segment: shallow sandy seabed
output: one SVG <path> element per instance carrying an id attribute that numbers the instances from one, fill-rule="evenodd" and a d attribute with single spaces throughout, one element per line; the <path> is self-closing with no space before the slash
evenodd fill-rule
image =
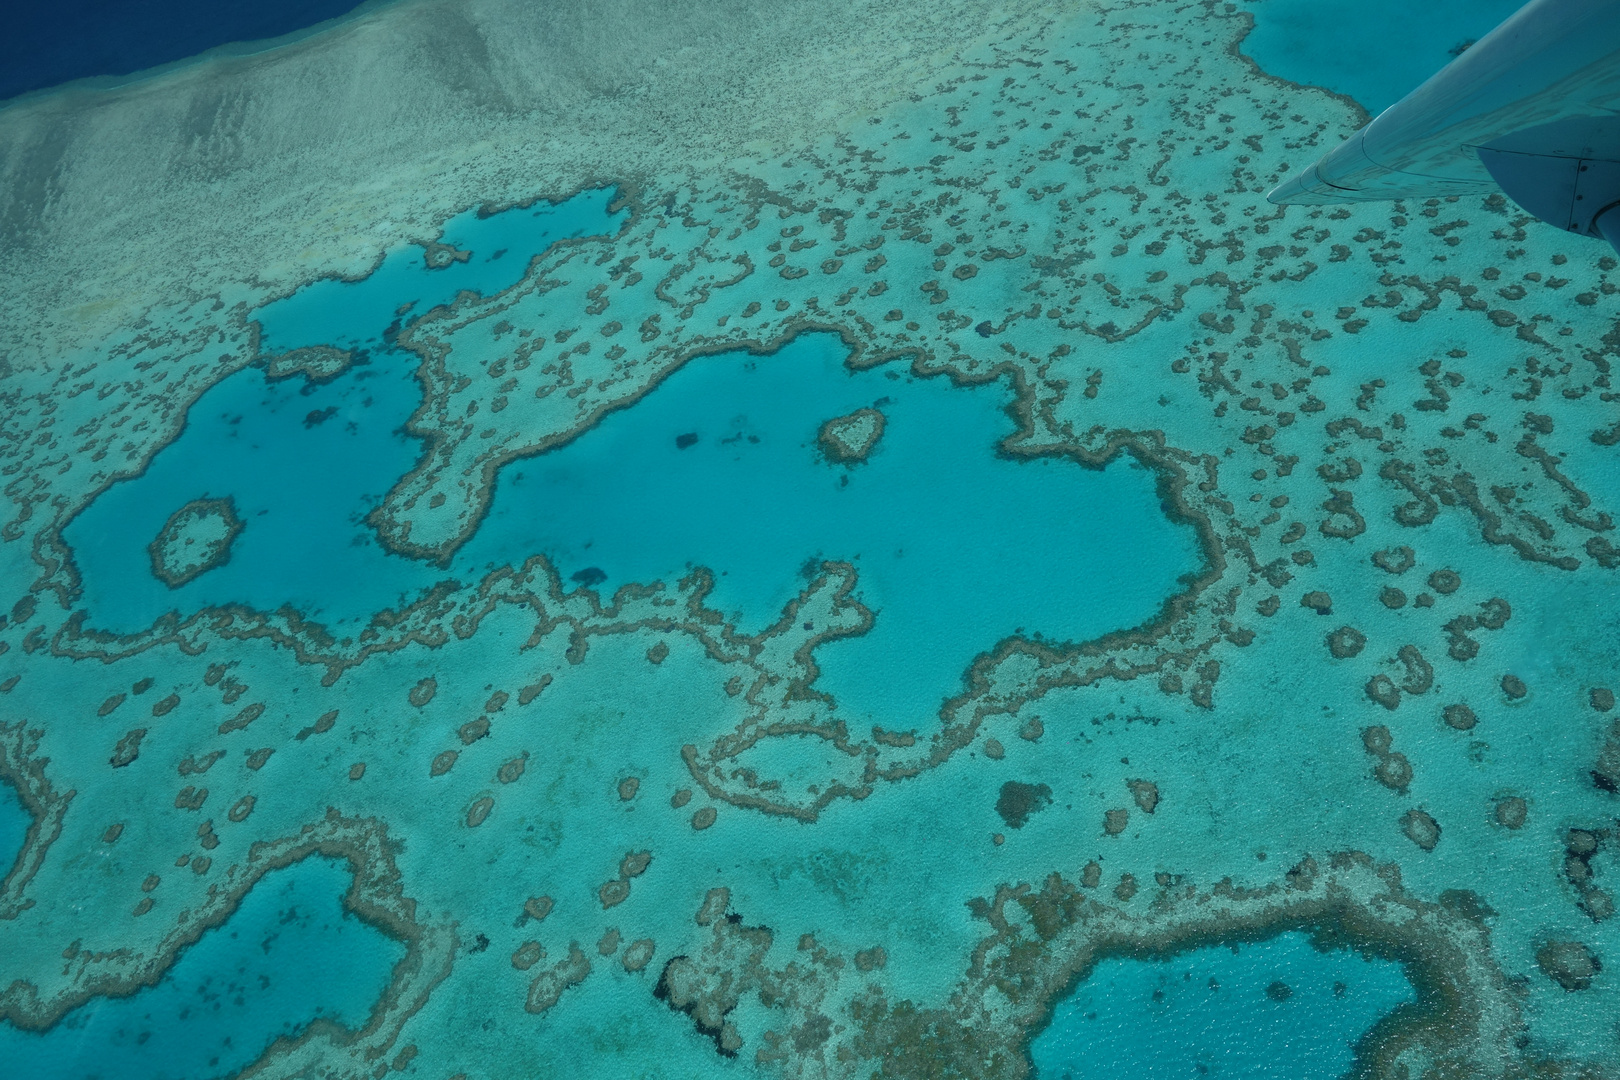
<path id="1" fill-rule="evenodd" d="M 6 513 L 0 564 L 13 604 L 0 632 L 0 767 L 37 820 L 0 894 L 0 1008 L 14 1024 L 44 1028 L 87 997 L 145 985 L 267 871 L 310 853 L 345 856 L 357 871 L 349 906 L 411 947 L 366 1029 L 317 1027 L 250 1067 L 254 1076 L 524 1076 L 564 1061 L 576 1075 L 1022 1076 L 1028 1035 L 1099 955 L 1170 950 L 1294 928 L 1404 961 L 1421 999 L 1374 1031 L 1361 1062 L 1380 1077 L 1613 1076 L 1620 1056 L 1616 866 L 1620 728 L 1613 723 L 1616 466 L 1614 258 L 1542 227 L 1499 198 L 1330 209 L 1272 208 L 1262 192 L 1360 123 L 1352 103 L 1265 77 L 1237 52 L 1248 17 L 1222 4 L 600 5 L 544 15 L 515 2 L 385 7 L 278 53 L 210 62 L 105 93 L 70 92 L 0 110 L 0 245 Z M 825 562 L 774 626 L 749 638 L 705 606 L 706 573 L 596 599 L 537 560 L 434 595 L 339 641 L 290 612 L 186 612 L 129 638 L 98 633 L 59 529 L 103 487 L 144 467 L 205 388 L 258 359 L 253 309 L 322 275 L 356 276 L 472 205 L 502 206 L 617 183 L 634 213 L 618 234 L 555 246 L 509 291 L 425 313 L 400 338 L 420 359 L 422 460 L 373 513 L 377 535 L 401 553 L 444 560 L 477 528 L 500 465 L 563 443 L 697 355 L 831 328 L 867 363 L 1013 387 L 1011 456 L 1132 457 L 1155 471 L 1168 514 L 1199 532 L 1207 564 L 1150 624 L 1090 643 L 990 640 L 941 712 L 848 731 L 815 687 L 815 652 L 869 625 L 854 566 Z M 1007 782 L 1050 790 L 1014 831 L 996 807 Z M 204 872 L 173 869 L 209 840 Z"/>

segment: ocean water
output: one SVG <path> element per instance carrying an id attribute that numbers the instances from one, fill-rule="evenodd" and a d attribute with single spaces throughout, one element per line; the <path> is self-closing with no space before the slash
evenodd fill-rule
<path id="1" fill-rule="evenodd" d="M 1099 962 L 1072 994 L 1057 1005 L 1049 1022 L 1031 1041 L 1030 1056 L 1039 1080 L 1165 1080 L 1203 1076 L 1252 1080 L 1335 1080 L 1351 1074 L 1357 1045 L 1379 1020 L 1416 997 L 1399 964 L 1342 950 L 1318 950 L 1304 932 L 1288 932 L 1266 940 L 1231 946 L 1211 946 L 1159 960 L 1110 957 Z"/>
<path id="2" fill-rule="evenodd" d="M 1456 56 L 1523 6 L 1520 0 L 1442 0 L 1416 5 L 1388 0 L 1371 4 L 1355 0 L 1250 0 L 1242 6 L 1254 15 L 1254 27 L 1241 48 L 1266 72 L 1303 85 L 1320 86 L 1352 98 L 1374 117 L 1416 88 Z"/>
<path id="3" fill-rule="evenodd" d="M 0 1050 L 10 1074 L 45 1080 L 200 1080 L 231 1075 L 257 1059 L 278 1038 L 297 1038 L 317 1018 L 354 1030 L 364 1026 L 406 947 L 344 910 L 340 899 L 353 880 L 347 863 L 315 856 L 268 875 L 244 896 L 234 915 L 184 949 L 157 983 L 126 997 L 94 999 L 67 1014 L 43 1034 L 0 1023 Z"/>
<path id="4" fill-rule="evenodd" d="M 13 5 L 5 15 L 5 62 L 0 65 L 0 100 L 85 77 L 126 75 L 189 57 L 222 45 L 276 38 L 344 15 L 357 6 L 358 0 L 281 0 L 273 5 L 242 0 L 62 0 L 58 3 Z"/>

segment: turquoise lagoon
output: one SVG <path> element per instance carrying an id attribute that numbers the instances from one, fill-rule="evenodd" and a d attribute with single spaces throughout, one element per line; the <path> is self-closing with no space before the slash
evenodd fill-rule
<path id="1" fill-rule="evenodd" d="M 233 1074 L 260 1057 L 275 1038 L 296 1037 L 318 1018 L 354 1029 L 364 1027 L 406 947 L 345 911 L 340 900 L 353 878 L 346 862 L 313 856 L 268 875 L 250 890 L 227 921 L 185 949 L 157 983 L 124 998 L 98 997 L 72 1011 L 41 1035 L 0 1023 L 0 1055 L 8 1075 L 39 1080 L 201 1080 Z"/>
<path id="2" fill-rule="evenodd" d="M 64 532 L 82 574 L 91 626 L 122 632 L 138 631 L 167 612 L 240 604 L 262 611 L 291 606 L 333 628 L 354 627 L 447 578 L 473 583 L 493 568 L 547 555 L 565 582 L 594 586 L 604 598 L 624 583 L 674 582 L 699 565 L 717 575 L 710 601 L 750 633 L 772 624 L 821 560 L 850 561 L 860 574 L 856 597 L 878 613 L 871 632 L 822 650 L 823 683 L 858 718 L 922 723 L 959 685 L 972 658 L 1014 633 L 1076 642 L 1149 621 L 1203 564 L 1195 532 L 1165 517 L 1151 472 L 1125 454 L 1102 470 L 1058 458 L 1016 459 L 997 447 L 1013 433 L 1005 383 L 968 387 L 910 374 L 902 361 L 854 372 L 836 335 L 806 333 L 766 357 L 739 351 L 694 359 L 630 409 L 614 413 L 567 445 L 504 469 L 488 516 L 446 569 L 385 552 L 363 519 L 390 485 L 413 466 L 420 447 L 401 427 L 419 401 L 413 357 L 385 345 L 379 324 L 442 275 L 456 287 L 493 288 L 499 277 L 449 277 L 490 265 L 474 246 L 470 262 L 431 273 L 398 252 L 360 284 L 323 281 L 263 311 L 267 341 L 288 347 L 325 343 L 363 351 L 355 365 L 331 382 L 269 381 L 253 368 L 222 381 L 195 405 L 186 429 L 138 478 L 112 486 Z M 153 578 L 146 546 L 176 508 L 203 496 L 232 498 L 245 525 L 226 563 L 175 590 Z M 865 463 L 834 465 L 816 446 L 822 423 L 862 408 L 876 408 L 888 418 L 885 433 Z M 610 228 L 602 192 L 589 192 L 553 210 L 573 231 Z M 466 224 L 480 246 L 506 242 L 488 231 L 508 213 Z"/>
<path id="3" fill-rule="evenodd" d="M 1452 60 L 1467 45 L 1483 36 L 1524 5 L 1518 0 L 1432 0 L 1419 4 L 1388 0 L 1371 4 L 1361 0 L 1250 0 L 1242 6 L 1254 13 L 1255 26 L 1241 47 L 1265 72 L 1302 85 L 1319 86 L 1351 97 L 1373 116 L 1395 103 Z"/>
<path id="4" fill-rule="evenodd" d="M 1368 958 L 1351 951 L 1318 949 L 1305 933 L 1295 931 L 1243 945 L 1206 947 L 1162 959 L 1111 957 L 1100 961 L 1073 993 L 1057 1004 L 1048 1026 L 1034 1037 L 1029 1052 L 1040 1080 L 1166 1080 L 1207 1076 L 1248 1080 L 1336 1080 L 1352 1071 L 1357 1043 L 1383 1017 L 1416 997 L 1398 962 Z"/>

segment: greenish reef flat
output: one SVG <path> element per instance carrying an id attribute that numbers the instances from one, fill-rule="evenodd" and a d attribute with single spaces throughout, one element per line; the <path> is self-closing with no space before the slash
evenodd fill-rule
<path id="1" fill-rule="evenodd" d="M 1230 949 L 1236 1024 L 1342 1024 L 1299 1072 L 1399 1078 L 1619 1076 L 1620 721 L 1616 721 L 1617 269 L 1606 249 L 1543 228 L 1500 197 L 1321 208 L 1273 208 L 1263 192 L 1363 122 L 1353 101 L 1266 74 L 1244 52 L 1252 18 L 1229 3 L 532 5 L 419 1 L 381 7 L 279 51 L 209 60 L 106 91 L 73 90 L 0 109 L 0 494 L 0 776 L 24 812 L 0 895 L 0 1009 L 7 1038 L 52 1038 L 81 1010 L 171 992 L 220 934 L 244 933 L 275 883 L 308 868 L 352 959 L 336 1017 L 309 1009 L 238 1071 L 253 1077 L 1047 1077 L 1086 1031 L 1085 1000 Z M 784 447 L 836 516 L 865 485 L 900 481 L 914 417 L 947 417 L 952 453 L 985 455 L 943 509 L 915 515 L 916 536 L 1003 536 L 889 599 L 901 554 L 736 538 L 737 581 L 711 547 L 670 544 L 691 521 L 779 521 L 791 487 L 751 479 L 720 495 L 545 516 L 589 467 L 641 442 L 680 464 Z M 1042 559 L 1039 499 L 1001 509 L 1005 469 L 1049 493 L 1075 483 L 1074 512 L 1163 542 Z M 276 431 L 274 413 L 300 441 L 241 493 L 184 473 L 237 430 Z M 727 363 L 792 392 L 804 415 L 771 429 L 755 404 L 677 424 Z M 292 556 L 303 532 L 399 570 L 398 589 Z M 974 624 L 984 565 L 1041 618 Z M 1267 957 L 1305 942 L 1308 977 L 1269 973 Z M 926 678 L 895 691 L 890 666 L 910 648 Z M 868 652 L 908 604 L 923 629 Z M 123 562 L 95 561 L 96 535 L 125 544 Z"/>

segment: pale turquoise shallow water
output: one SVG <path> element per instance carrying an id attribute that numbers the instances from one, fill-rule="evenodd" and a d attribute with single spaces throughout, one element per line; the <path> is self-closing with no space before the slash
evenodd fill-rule
<path id="1" fill-rule="evenodd" d="M 1355 1044 L 1385 1015 L 1416 997 L 1399 964 L 1340 950 L 1318 951 L 1303 932 L 1291 932 L 1237 947 L 1211 946 L 1157 961 L 1115 957 L 1100 961 L 1089 977 L 1055 1008 L 1051 1023 L 1033 1039 L 1030 1052 L 1039 1080 L 1167 1080 L 1200 1077 L 1240 1080 L 1335 1080 L 1351 1071 Z"/>
<path id="2" fill-rule="evenodd" d="M 98 998 L 71 1012 L 43 1035 L 0 1024 L 0 1074 L 33 1080 L 199 1080 L 230 1075 L 255 1060 L 276 1037 L 298 1035 L 317 1017 L 354 1029 L 364 1026 L 406 948 L 342 909 L 340 899 L 353 879 L 345 862 L 314 857 L 266 876 L 245 896 L 235 914 L 185 950 L 157 984 L 124 998 Z"/>

